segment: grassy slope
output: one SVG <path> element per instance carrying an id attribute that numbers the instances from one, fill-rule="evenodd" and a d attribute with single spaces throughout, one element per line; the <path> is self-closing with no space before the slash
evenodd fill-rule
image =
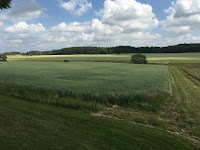
<path id="1" fill-rule="evenodd" d="M 98 150 L 107 149 L 112 150 L 123 149 L 146 150 L 153 150 L 157 149 L 162 150 L 196 150 L 198 148 L 190 144 L 188 141 L 160 130 L 140 126 L 111 119 L 95 117 L 89 115 L 82 112 L 76 111 L 33 103 L 7 97 L 0 95 L 0 149 L 16 149 L 14 150 L 33 149 L 64 149 L 77 150 L 81 149 Z"/>

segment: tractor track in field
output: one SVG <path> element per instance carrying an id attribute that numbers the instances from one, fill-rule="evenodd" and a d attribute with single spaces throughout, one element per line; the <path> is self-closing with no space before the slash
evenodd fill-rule
<path id="1" fill-rule="evenodd" d="M 182 69 L 181 71 L 179 67 L 172 65 L 174 66 L 169 66 L 171 70 L 170 69 L 171 76 L 172 74 L 170 81 L 174 81 L 172 84 L 174 96 L 171 97 L 171 101 L 175 104 L 168 107 L 170 108 L 165 112 L 169 111 L 168 115 L 171 116 L 171 123 L 173 123 L 179 131 L 180 134 L 187 138 L 195 143 L 200 146 L 200 138 L 197 136 L 193 135 L 193 134 L 190 130 L 190 128 L 198 128 L 200 124 L 199 123 L 200 112 L 198 108 L 199 108 L 200 104 L 200 87 L 196 85 L 200 82 L 191 76 L 187 76 L 189 75 L 184 71 Z M 187 120 L 192 120 L 196 125 L 191 125 L 189 121 Z"/>
<path id="2" fill-rule="evenodd" d="M 105 113 L 105 111 L 101 111 L 97 113 L 92 113 L 91 115 L 93 116 L 107 118 L 117 120 L 124 121 L 135 125 L 139 125 L 142 126 L 156 129 L 161 130 L 163 130 L 163 129 L 152 125 L 139 123 L 134 121 L 127 121 L 123 119 L 118 118 L 111 115 L 107 115 L 103 113 Z M 177 136 L 181 136 L 191 141 L 195 144 L 199 146 L 200 146 L 200 142 L 199 144 L 200 138 L 193 136 L 186 135 L 182 135 L 180 132 L 176 132 L 168 130 L 165 130 L 167 132 Z M 107 108 L 111 110 L 112 108 L 113 107 L 109 108 Z"/>
<path id="3" fill-rule="evenodd" d="M 200 78 L 198 78 L 191 73 L 184 69 L 178 66 L 177 66 L 182 73 L 195 84 L 200 87 Z"/>
<path id="4" fill-rule="evenodd" d="M 156 117 L 160 120 L 166 121 L 170 124 L 169 128 L 165 129 L 164 130 L 172 134 L 186 138 L 194 143 L 199 146 L 200 146 L 200 137 L 193 134 L 190 130 L 192 128 L 196 128 L 200 127 L 200 120 L 199 122 L 200 114 L 200 110 L 197 108 L 200 108 L 200 81 L 194 78 L 188 74 L 186 72 L 175 65 L 169 65 L 169 95 L 170 95 L 166 102 L 166 103 L 162 110 L 157 114 L 154 116 Z M 145 124 L 134 121 L 123 119 L 115 114 L 116 110 L 119 106 L 114 106 L 110 108 L 107 109 L 112 113 L 107 115 L 106 111 L 100 111 L 102 112 L 92 114 L 93 116 L 110 118 L 113 119 L 125 121 L 134 124 L 157 129 L 163 129 L 162 127 L 156 126 L 149 124 Z M 192 125 L 187 121 L 191 119 L 194 123 L 194 125 Z M 141 115 L 148 117 L 149 116 L 145 114 L 141 114 L 145 112 L 140 112 Z M 174 127 L 171 131 L 170 127 Z M 121 113 L 123 114 L 123 110 Z"/>

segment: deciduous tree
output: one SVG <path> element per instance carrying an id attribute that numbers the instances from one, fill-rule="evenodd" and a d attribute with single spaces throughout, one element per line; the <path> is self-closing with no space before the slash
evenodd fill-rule
<path id="1" fill-rule="evenodd" d="M 7 61 L 7 56 L 5 55 L 0 55 L 0 61 Z"/>
<path id="2" fill-rule="evenodd" d="M 146 56 L 142 54 L 134 54 L 136 55 L 132 55 L 131 63 L 138 64 L 146 64 L 147 63 Z"/>
<path id="3" fill-rule="evenodd" d="M 0 0 L 0 9 L 2 10 L 3 9 L 7 9 L 11 7 L 11 1 L 13 0 Z"/>

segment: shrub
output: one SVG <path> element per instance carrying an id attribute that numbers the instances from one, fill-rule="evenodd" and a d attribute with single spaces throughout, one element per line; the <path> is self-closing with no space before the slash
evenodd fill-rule
<path id="1" fill-rule="evenodd" d="M 69 60 L 64 60 L 64 62 L 69 62 Z"/>
<path id="2" fill-rule="evenodd" d="M 7 56 L 5 55 L 0 55 L 0 61 L 7 61 Z"/>
<path id="3" fill-rule="evenodd" d="M 131 63 L 138 64 L 147 64 L 146 56 L 142 54 L 134 54 L 136 55 L 132 55 Z"/>

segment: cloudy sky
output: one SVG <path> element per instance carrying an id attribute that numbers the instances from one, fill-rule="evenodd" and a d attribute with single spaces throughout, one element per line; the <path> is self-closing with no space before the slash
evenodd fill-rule
<path id="1" fill-rule="evenodd" d="M 12 8 L 7 10 L 0 10 L 0 52 L 13 51 L 20 51 L 22 52 L 34 50 L 49 50 L 75 46 L 98 46 L 103 47 L 125 45 L 136 46 L 163 46 L 172 45 L 180 43 L 200 43 L 200 0 L 117 0 L 12 0 Z"/>

